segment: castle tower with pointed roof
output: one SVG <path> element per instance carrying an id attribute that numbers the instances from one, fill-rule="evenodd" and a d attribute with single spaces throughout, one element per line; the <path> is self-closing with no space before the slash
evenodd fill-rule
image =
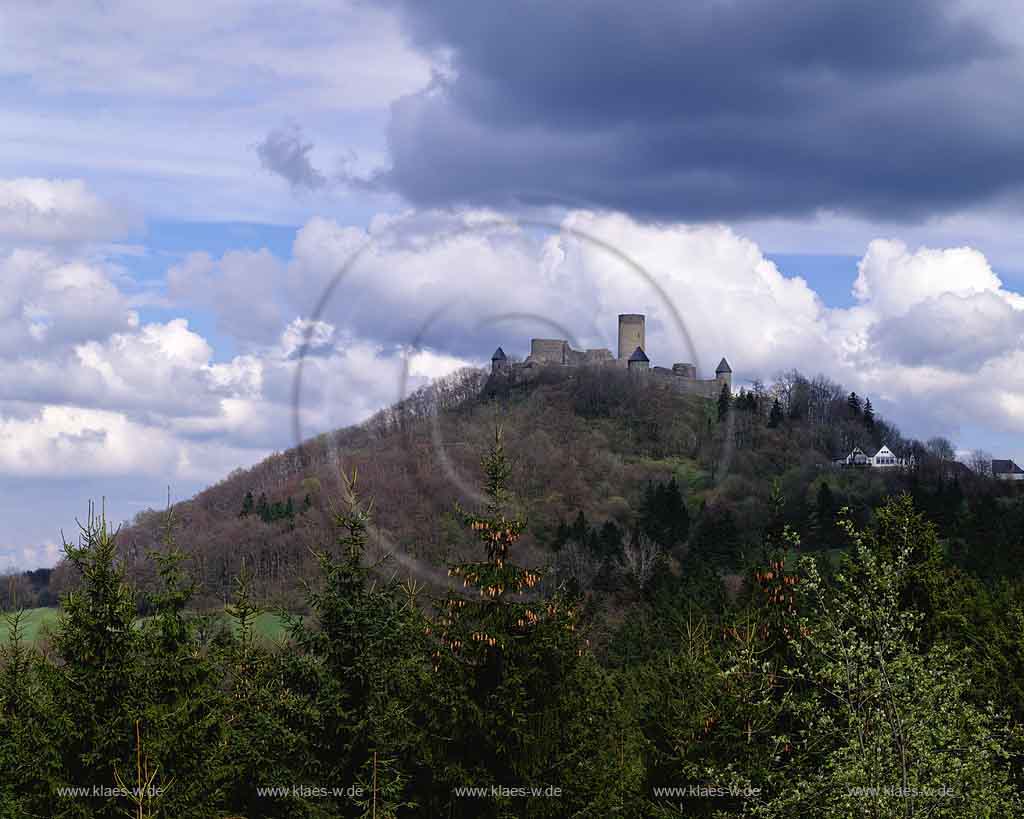
<path id="1" fill-rule="evenodd" d="M 508 372 L 509 368 L 508 364 L 509 364 L 507 356 L 500 345 L 495 351 L 491 358 L 492 366 L 492 374 Z"/>
<path id="2" fill-rule="evenodd" d="M 716 380 L 719 385 L 724 385 L 728 388 L 731 394 L 732 386 L 732 369 L 724 356 L 716 369 Z"/>
<path id="3" fill-rule="evenodd" d="M 649 364 L 650 360 L 641 347 L 638 345 L 628 359 L 627 366 L 630 371 L 645 371 L 649 369 Z"/>

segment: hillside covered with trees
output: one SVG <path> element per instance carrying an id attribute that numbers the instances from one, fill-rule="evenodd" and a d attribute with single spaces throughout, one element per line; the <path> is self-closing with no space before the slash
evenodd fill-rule
<path id="1" fill-rule="evenodd" d="M 1024 511 L 1013 489 L 955 462 L 950 441 L 911 441 L 873 411 L 872 403 L 824 377 L 807 378 L 794 370 L 714 402 L 674 392 L 656 381 L 609 370 L 585 369 L 569 372 L 549 371 L 537 382 L 512 386 L 467 369 L 427 386 L 360 425 L 317 437 L 246 470 L 238 470 L 193 498 L 172 507 L 199 607 L 221 607 L 230 600 L 235 578 L 247 566 L 256 598 L 301 611 L 301 585 L 317 571 L 309 547 L 325 538 L 343 472 L 357 472 L 364 491 L 377 504 L 370 548 L 400 556 L 402 570 L 433 587 L 446 584 L 445 566 L 470 545 L 453 518 L 452 502 L 469 500 L 480 479 L 478 458 L 499 425 L 515 461 L 511 487 L 526 524 L 518 549 L 535 564 L 555 567 L 583 591 L 621 592 L 648 581 L 655 566 L 691 564 L 711 569 L 730 584 L 758 552 L 764 531 L 790 527 L 800 538 L 802 551 L 833 551 L 850 546 L 836 519 L 842 507 L 856 525 L 867 525 L 882 498 L 904 490 L 941 529 L 946 547 L 961 566 L 989 579 L 1018 572 Z M 116 540 L 128 577 L 146 591 L 159 574 L 148 554 L 162 539 L 164 510 L 148 510 L 120 528 Z M 0 604 L 52 605 L 75 581 L 73 568 L 65 562 L 54 569 L 25 573 L 6 580 Z M 914 464 L 909 470 L 838 469 L 833 462 L 857 447 L 872 453 L 884 444 Z"/>
<path id="2" fill-rule="evenodd" d="M 118 532 L 92 513 L 58 568 L 8 578 L 0 681 L 0 816 L 393 817 L 691 816 L 960 817 L 1019 815 L 1024 770 L 1024 498 L 1015 487 L 953 463 L 948 441 L 909 442 L 858 397 L 827 381 L 790 373 L 771 385 L 712 401 L 684 396 L 626 374 L 582 370 L 512 387 L 467 370 L 424 390 L 359 426 L 327 435 L 233 475 L 187 502 L 145 514 Z M 857 445 L 868 451 L 883 443 L 913 460 L 911 469 L 843 469 L 832 462 Z M 30 641 L 24 604 L 61 601 L 57 624 Z M 285 617 L 285 630 L 269 641 L 256 627 L 267 610 Z"/>
<path id="3" fill-rule="evenodd" d="M 991 584 L 958 567 L 947 542 L 906 491 L 886 497 L 860 527 L 841 511 L 834 524 L 849 549 L 837 564 L 818 549 L 803 550 L 798 532 L 785 523 L 780 484 L 769 493 L 769 514 L 755 546 L 711 560 L 695 560 L 717 538 L 698 515 L 690 533 L 686 498 L 676 479 L 645 484 L 637 503 L 637 527 L 618 538 L 605 524 L 595 529 L 583 514 L 553 527 L 553 551 L 596 556 L 621 550 L 619 573 L 605 565 L 590 579 L 564 562 L 540 568 L 520 546 L 529 528 L 512 486 L 528 484 L 518 453 L 494 430 L 480 463 L 477 500 L 449 506 L 451 527 L 464 537 L 446 564 L 447 588 L 433 591 L 369 543 L 381 505 L 369 501 L 352 472 L 344 479 L 323 540 L 312 547 L 304 617 L 292 617 L 285 639 L 269 643 L 257 638 L 253 571 L 248 562 L 233 579 L 230 629 L 198 612 L 173 512 L 165 514 L 162 541 L 149 555 L 158 578 L 145 593 L 131 580 L 116 538 L 104 520 L 91 515 L 66 557 L 77 579 L 44 651 L 21 640 L 21 614 L 7 614 L 10 635 L 0 657 L 0 815 L 15 817 L 565 817 L 1008 817 L 1020 815 L 1024 708 L 1024 583 L 1006 576 Z M 586 589 L 601 586 L 635 601 L 625 618 L 601 620 Z M 597 407 L 614 406 L 603 392 Z"/>

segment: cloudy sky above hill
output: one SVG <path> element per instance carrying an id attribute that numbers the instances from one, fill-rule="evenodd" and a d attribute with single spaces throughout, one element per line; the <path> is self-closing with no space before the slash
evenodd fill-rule
<path id="1" fill-rule="evenodd" d="M 53 0 L 11 5 L 0 30 L 0 72 L 5 90 L 0 141 L 0 568 L 52 564 L 89 498 L 104 498 L 114 519 L 179 498 L 292 443 L 291 391 L 304 334 L 313 328 L 302 397 L 302 429 L 312 432 L 361 420 L 400 395 L 404 350 L 417 341 L 411 385 L 466 363 L 485 363 L 495 346 L 523 355 L 530 337 L 563 328 L 577 345 L 613 347 L 617 312 L 645 312 L 654 363 L 695 360 L 705 373 L 726 354 L 739 381 L 769 377 L 784 367 L 824 373 L 865 395 L 909 436 L 949 435 L 962 449 L 978 447 L 1024 462 L 1024 95 L 1024 23 L 1007 5 L 990 0 L 645 2 L 626 15 L 621 3 L 347 2 L 75 3 Z M 319 314 L 319 298 L 358 250 L 360 254 Z M 680 333 L 674 315 L 681 315 L 694 349 Z M 656 287 L 618 254 L 640 264 Z"/>

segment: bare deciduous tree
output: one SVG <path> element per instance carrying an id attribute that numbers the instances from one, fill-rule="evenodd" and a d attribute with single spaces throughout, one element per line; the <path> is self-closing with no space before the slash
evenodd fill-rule
<path id="1" fill-rule="evenodd" d="M 982 449 L 975 449 L 970 454 L 968 461 L 968 465 L 974 473 L 980 476 L 991 476 L 992 472 L 992 454 Z"/>
<path id="2" fill-rule="evenodd" d="M 639 533 L 623 547 L 623 563 L 628 573 L 641 585 L 645 585 L 652 576 L 661 553 L 660 547 L 649 537 L 643 533 Z"/>
<path id="3" fill-rule="evenodd" d="M 925 445 L 928 454 L 941 461 L 949 461 L 955 459 L 955 449 L 952 443 L 946 437 L 936 436 L 928 440 Z"/>
<path id="4" fill-rule="evenodd" d="M 559 551 L 556 563 L 556 571 L 560 576 L 574 579 L 580 590 L 588 590 L 597 574 L 599 567 L 587 548 L 581 544 L 574 541 L 568 541 Z"/>

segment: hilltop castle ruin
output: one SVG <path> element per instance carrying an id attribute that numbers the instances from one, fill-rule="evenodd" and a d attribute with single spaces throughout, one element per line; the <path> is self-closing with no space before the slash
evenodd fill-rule
<path id="1" fill-rule="evenodd" d="M 676 363 L 670 368 L 651 365 L 645 350 L 645 316 L 641 314 L 620 314 L 618 318 L 618 354 L 616 358 L 607 348 L 574 350 L 566 340 L 532 338 L 530 355 L 522 362 L 511 362 L 500 346 L 492 357 L 492 375 L 527 380 L 535 376 L 544 367 L 568 367 L 599 366 L 616 367 L 662 379 L 679 391 L 717 399 L 724 385 L 731 391 L 732 371 L 724 356 L 719 364 L 714 379 L 698 379 L 695 365 L 691 363 Z"/>

